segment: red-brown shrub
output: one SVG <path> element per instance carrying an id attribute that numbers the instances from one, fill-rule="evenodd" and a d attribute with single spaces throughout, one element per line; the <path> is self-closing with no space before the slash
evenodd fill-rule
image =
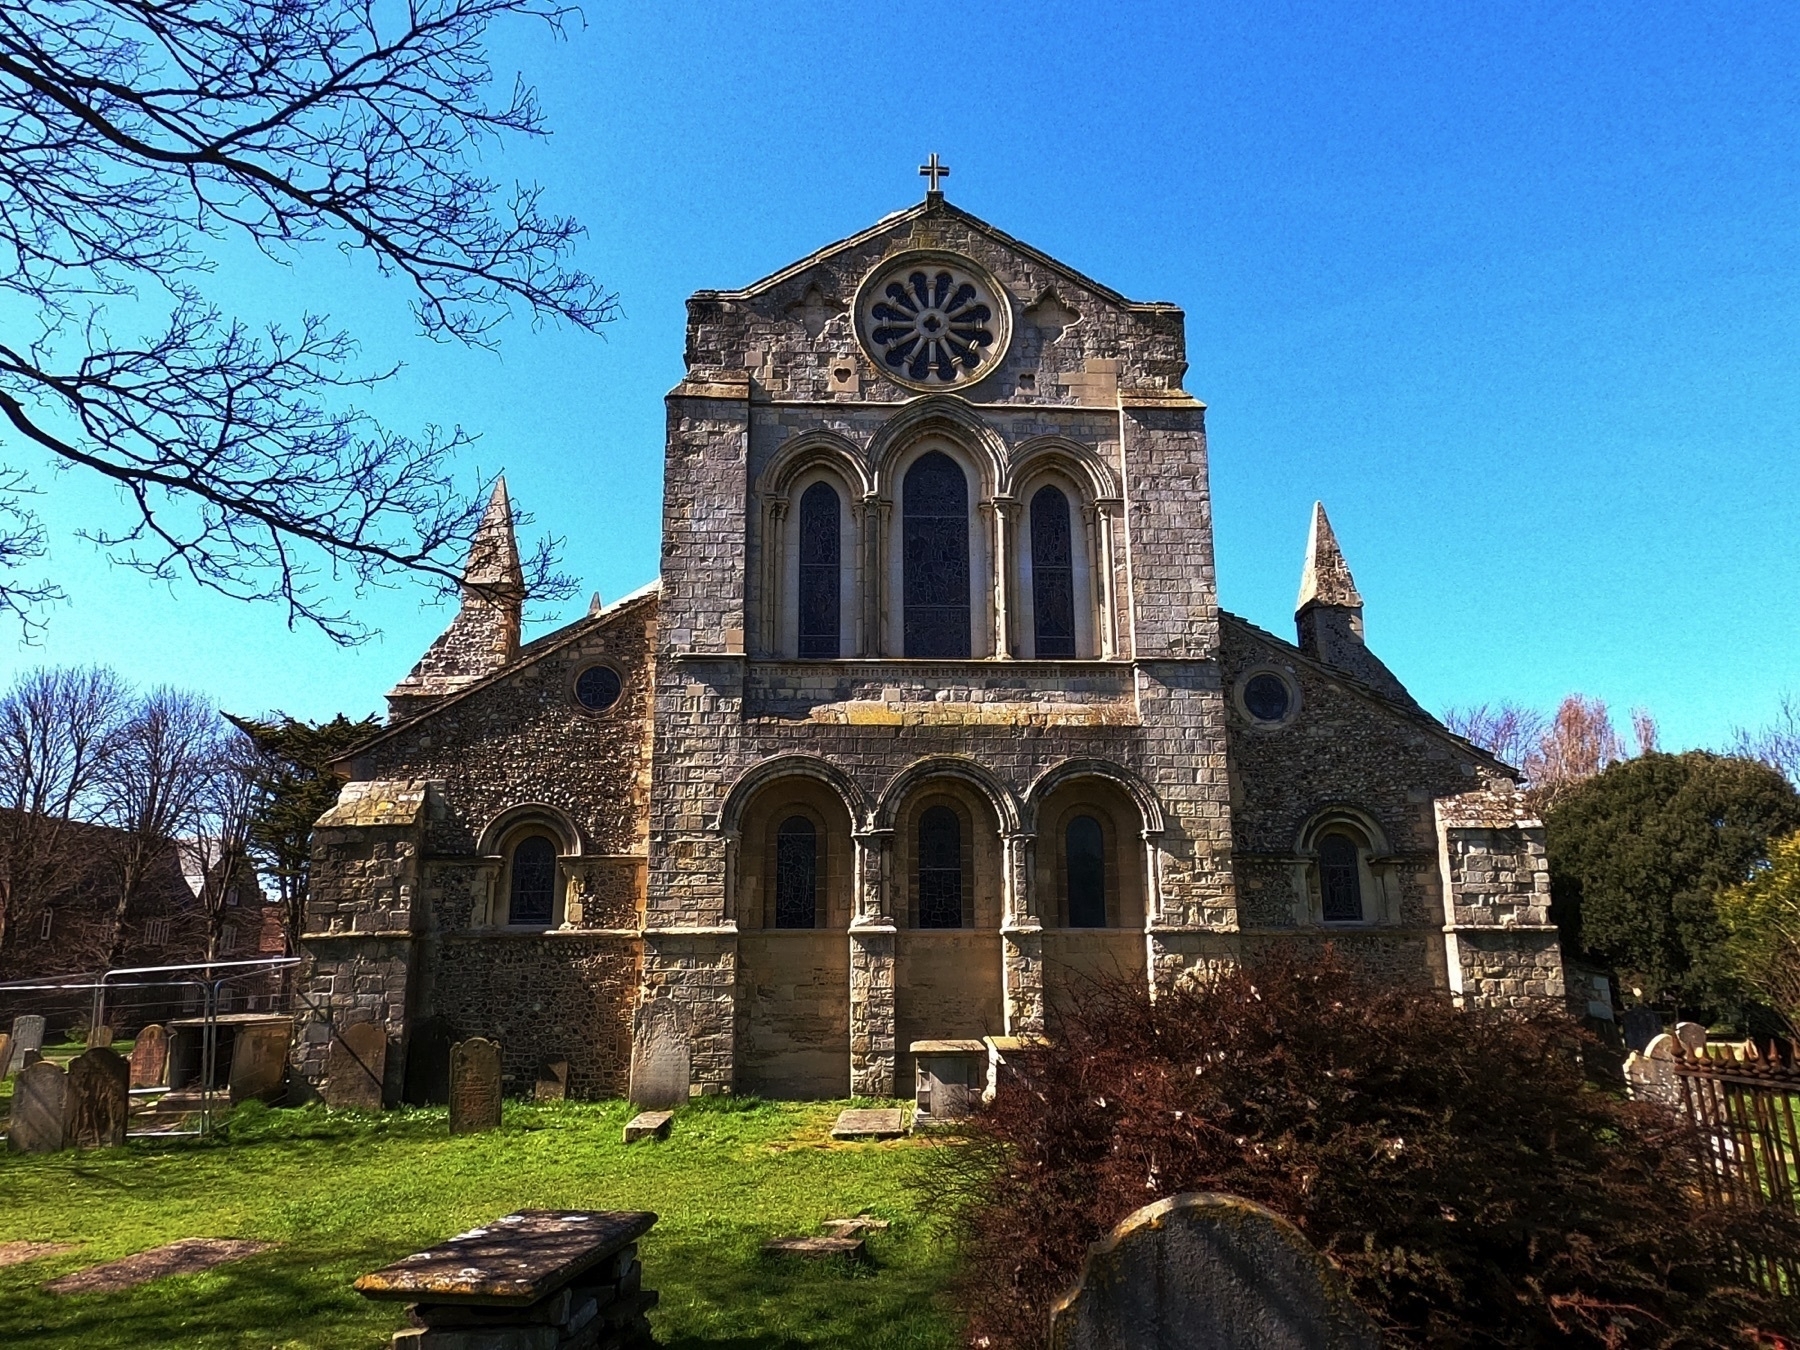
<path id="1" fill-rule="evenodd" d="M 1588 1083 L 1582 1062 L 1583 1034 L 1557 1010 L 1527 1016 L 1456 1010 L 1444 995 L 1389 987 L 1358 977 L 1328 950 L 1321 959 L 1277 953 L 1149 997 L 1128 983 L 1094 986 L 1056 1026 L 1056 1039 L 973 1125 L 968 1147 L 942 1150 L 944 1184 L 960 1194 L 969 1250 L 963 1298 L 975 1341 L 1019 1348 L 1043 1344 L 1050 1302 L 1073 1282 L 1087 1245 L 1136 1208 L 1181 1191 L 1219 1190 L 1256 1200 L 1292 1220 L 1343 1271 L 1352 1292 L 1397 1346 L 1713 1347 L 1753 1343 L 1750 1329 L 1793 1334 L 1797 1302 L 1770 1296 L 1736 1274 L 1744 1253 L 1797 1250 L 1800 1223 L 1781 1213 L 1708 1210 L 1698 1193 L 1692 1140 L 1670 1113 Z"/>

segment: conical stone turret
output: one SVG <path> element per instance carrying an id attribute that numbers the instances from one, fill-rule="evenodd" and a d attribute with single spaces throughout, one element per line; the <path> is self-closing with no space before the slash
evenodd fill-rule
<path id="1" fill-rule="evenodd" d="M 1362 614 L 1363 602 L 1321 502 L 1314 503 L 1296 610 L 1297 645 L 1309 655 L 1410 706 L 1413 701 L 1400 682 L 1366 646 Z"/>
<path id="2" fill-rule="evenodd" d="M 515 534 L 513 513 L 503 477 L 498 480 L 473 540 L 463 574 L 460 608 L 456 616 L 409 673 L 387 696 L 391 721 L 408 716 L 509 664 L 518 655 L 525 587 Z"/>

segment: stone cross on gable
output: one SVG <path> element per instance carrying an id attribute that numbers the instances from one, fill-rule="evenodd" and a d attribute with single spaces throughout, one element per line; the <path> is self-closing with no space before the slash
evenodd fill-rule
<path id="1" fill-rule="evenodd" d="M 949 176 L 951 171 L 949 167 L 940 163 L 938 154 L 934 152 L 929 155 L 927 163 L 919 167 L 919 175 L 928 178 L 928 196 L 941 196 L 942 192 L 939 182 L 941 178 Z"/>

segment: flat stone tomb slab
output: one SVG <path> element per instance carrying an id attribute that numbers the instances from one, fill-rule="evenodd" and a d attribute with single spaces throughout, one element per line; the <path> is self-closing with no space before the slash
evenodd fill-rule
<path id="1" fill-rule="evenodd" d="M 667 1139 L 670 1133 L 673 1113 L 669 1111 L 645 1111 L 637 1114 L 624 1126 L 623 1139 L 626 1144 L 647 1138 Z"/>
<path id="2" fill-rule="evenodd" d="M 44 1286 L 50 1292 L 60 1294 L 119 1292 L 164 1276 L 201 1273 L 222 1264 L 248 1257 L 269 1249 L 276 1244 L 251 1240 L 190 1238 L 68 1274 Z"/>
<path id="3" fill-rule="evenodd" d="M 480 1304 L 523 1307 L 546 1297 L 637 1240 L 657 1222 L 655 1213 L 527 1210 L 514 1213 L 359 1278 L 353 1287 L 367 1298 L 435 1304 Z"/>
<path id="4" fill-rule="evenodd" d="M 764 1243 L 762 1251 L 765 1256 L 793 1256 L 816 1259 L 842 1256 L 861 1260 L 866 1254 L 866 1246 L 863 1238 L 846 1236 L 777 1237 Z"/>
<path id="5" fill-rule="evenodd" d="M 897 1108 L 878 1109 L 847 1109 L 841 1112 L 831 1131 L 831 1138 L 842 1140 L 899 1138 L 905 1133 L 901 1110 Z"/>

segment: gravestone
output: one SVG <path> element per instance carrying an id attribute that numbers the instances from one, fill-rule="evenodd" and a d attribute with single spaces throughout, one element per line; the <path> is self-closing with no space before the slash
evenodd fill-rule
<path id="1" fill-rule="evenodd" d="M 131 1087 L 165 1087 L 168 1062 L 168 1033 L 162 1025 L 153 1023 L 142 1029 L 135 1038 L 129 1058 L 131 1073 Z"/>
<path id="2" fill-rule="evenodd" d="M 91 1049 L 98 1048 L 110 1048 L 114 1039 L 114 1030 L 108 1025 L 103 1024 L 91 1027 L 88 1031 L 85 1042 L 85 1048 Z"/>
<path id="3" fill-rule="evenodd" d="M 125 1140 L 129 1108 L 129 1062 L 108 1047 L 94 1047 L 71 1061 L 66 1078 L 66 1144 L 79 1149 L 123 1146 Z"/>
<path id="4" fill-rule="evenodd" d="M 450 1131 L 453 1135 L 497 1129 L 501 1118 L 501 1049 L 495 1041 L 473 1037 L 454 1046 L 451 1053 L 449 1119 Z"/>
<path id="5" fill-rule="evenodd" d="M 1625 1010 L 1620 1020 L 1627 1049 L 1641 1053 L 1645 1051 L 1651 1041 L 1663 1031 L 1661 1017 L 1650 1009 L 1639 1005 Z"/>
<path id="6" fill-rule="evenodd" d="M 668 1017 L 654 1016 L 646 1019 L 639 1031 L 632 1056 L 629 1095 L 633 1104 L 645 1109 L 666 1109 L 686 1104 L 690 1097 L 691 1063 L 689 1045 Z"/>
<path id="7" fill-rule="evenodd" d="M 1707 1032 L 1705 1026 L 1689 1021 L 1677 1021 L 1674 1030 L 1674 1036 L 1690 1054 L 1703 1054 L 1707 1044 Z"/>
<path id="8" fill-rule="evenodd" d="M 351 1108 L 379 1111 L 383 1108 L 383 1086 L 387 1045 L 385 1029 L 375 1023 L 361 1023 L 345 1029 L 331 1044 L 323 1093 L 327 1106 L 334 1108 Z"/>
<path id="9" fill-rule="evenodd" d="M 15 1018 L 12 1029 L 12 1056 L 9 1072 L 16 1073 L 26 1066 L 25 1056 L 28 1051 L 41 1051 L 45 1028 L 44 1018 L 39 1015 L 23 1015 Z"/>
<path id="10" fill-rule="evenodd" d="M 10 1032 L 0 1032 L 0 1077 L 4 1077 L 10 1070 L 12 1055 L 12 1037 Z"/>
<path id="11" fill-rule="evenodd" d="M 15 1078 L 8 1135 L 8 1149 L 13 1152 L 34 1153 L 55 1152 L 64 1147 L 67 1109 L 67 1079 L 60 1066 L 41 1060 L 19 1071 Z"/>
<path id="12" fill-rule="evenodd" d="M 535 1086 L 534 1099 L 539 1102 L 566 1101 L 569 1066 L 567 1059 L 556 1059 L 547 1062 L 541 1071 Z"/>
<path id="13" fill-rule="evenodd" d="M 1051 1310 L 1051 1350 L 1379 1350 L 1380 1338 L 1372 1322 L 1350 1298 L 1338 1273 L 1293 1225 L 1262 1206 L 1234 1196 L 1190 1192 L 1136 1210 L 1089 1250 L 1078 1285 Z"/>
<path id="14" fill-rule="evenodd" d="M 920 1040 L 909 1044 L 916 1068 L 914 1128 L 965 1118 L 979 1106 L 986 1077 L 988 1050 L 982 1039 L 967 1040 Z"/>
<path id="15" fill-rule="evenodd" d="M 41 1050 L 36 1048 L 28 1048 L 23 1053 L 23 1061 L 22 1068 L 29 1067 L 34 1064 L 44 1061 L 44 1056 Z"/>
<path id="16" fill-rule="evenodd" d="M 637 1114 L 624 1126 L 623 1141 L 628 1144 L 647 1138 L 659 1140 L 668 1139 L 671 1129 L 672 1111 L 644 1111 Z"/>
<path id="17" fill-rule="evenodd" d="M 284 1019 L 280 1022 L 258 1022 L 241 1026 L 233 1038 L 229 1076 L 229 1096 L 233 1104 L 250 1099 L 273 1100 L 284 1088 L 292 1025 Z M 385 1038 L 383 1038 L 381 1059 L 385 1062 Z"/>

